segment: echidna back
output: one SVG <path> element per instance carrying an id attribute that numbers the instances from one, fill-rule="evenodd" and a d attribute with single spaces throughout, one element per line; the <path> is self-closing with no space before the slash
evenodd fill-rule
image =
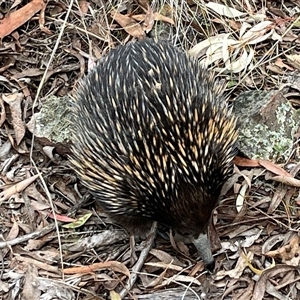
<path id="1" fill-rule="evenodd" d="M 131 230 L 136 230 L 154 219 L 170 227 L 194 234 L 204 231 L 212 211 L 216 204 L 223 184 L 231 173 L 233 157 L 235 153 L 236 131 L 235 119 L 231 116 L 218 87 L 214 82 L 213 75 L 183 53 L 167 43 L 148 40 L 129 44 L 115 49 L 105 56 L 82 82 L 77 92 L 77 96 L 73 104 L 73 157 L 71 161 L 83 182 L 95 196 L 105 211 L 115 220 Z"/>

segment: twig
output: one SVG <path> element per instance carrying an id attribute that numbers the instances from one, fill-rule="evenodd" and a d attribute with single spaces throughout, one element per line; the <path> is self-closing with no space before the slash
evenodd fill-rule
<path id="1" fill-rule="evenodd" d="M 157 222 L 155 222 L 154 221 L 146 241 L 144 249 L 141 252 L 138 260 L 132 269 L 131 275 L 126 284 L 119 294 L 122 300 L 126 295 L 130 291 L 137 279 L 138 273 L 141 269 L 142 268 L 150 250 L 151 250 L 154 240 L 156 236 L 157 228 Z"/>
<path id="2" fill-rule="evenodd" d="M 13 246 L 29 240 L 30 239 L 40 238 L 47 234 L 55 229 L 55 224 L 51 224 L 43 228 L 39 231 L 36 231 L 8 241 L 2 242 L 0 242 L 0 249 L 6 248 L 8 246 Z"/>

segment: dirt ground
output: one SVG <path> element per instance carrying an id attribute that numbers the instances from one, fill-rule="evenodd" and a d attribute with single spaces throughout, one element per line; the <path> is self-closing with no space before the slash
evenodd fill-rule
<path id="1" fill-rule="evenodd" d="M 124 229 L 111 222 L 77 178 L 68 161 L 70 146 L 67 136 L 61 142 L 45 136 L 37 136 L 32 123 L 32 117 L 41 112 L 46 103 L 57 101 L 64 107 L 79 81 L 105 53 L 119 45 L 146 37 L 164 39 L 204 61 L 207 67 L 216 70 L 220 79 L 227 82 L 226 94 L 231 102 L 243 91 L 279 90 L 295 110 L 299 107 L 300 75 L 299 37 L 300 23 L 300 1 L 231 1 L 226 11 L 223 2 L 193 1 L 144 0 L 134 1 L 51 1 L 34 0 L 30 1 L 0 1 L 0 190 L 0 299 L 69 299 L 254 299 L 300 299 L 299 198 L 299 129 L 295 128 L 288 159 L 260 160 L 237 158 L 233 177 L 227 182 L 225 194 L 213 214 L 210 235 L 216 266 L 212 274 L 207 271 L 193 246 L 176 240 L 171 232 L 168 239 L 158 234 L 152 247 L 151 242 L 137 239 L 133 251 L 130 247 L 130 238 Z M 208 53 L 203 41 L 217 41 L 217 37 L 221 41 L 214 44 L 218 59 Z M 60 120 L 55 110 L 51 121 Z M 145 260 L 141 265 L 136 265 L 139 257 Z"/>

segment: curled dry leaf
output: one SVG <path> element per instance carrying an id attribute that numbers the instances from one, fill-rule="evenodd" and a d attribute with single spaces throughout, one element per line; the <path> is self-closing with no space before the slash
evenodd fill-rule
<path id="1" fill-rule="evenodd" d="M 265 270 L 259 278 L 255 286 L 251 300 L 261 300 L 266 299 L 265 297 L 265 293 L 267 286 L 267 282 L 272 282 L 272 277 L 276 276 L 278 274 L 282 275 L 281 276 L 281 277 L 285 277 L 287 272 L 292 271 L 298 271 L 299 267 L 288 266 L 282 265 L 278 265 L 270 269 Z M 283 299 L 287 299 L 285 296 L 285 298 L 280 298 Z M 287 298 L 289 299 L 293 299 L 291 298 Z M 298 299 L 298 296 L 297 298 L 294 299 Z"/>
<path id="2" fill-rule="evenodd" d="M 175 24 L 174 20 L 169 17 L 163 15 L 157 12 L 155 12 L 154 15 L 154 20 L 157 21 L 162 21 L 169 24 L 174 25 L 176 25 Z M 144 14 L 138 14 L 140 15 L 135 15 L 131 16 L 132 18 L 133 19 L 140 22 L 144 22 L 146 19 L 146 15 Z"/>
<path id="3" fill-rule="evenodd" d="M 266 256 L 274 258 L 278 258 L 282 260 L 284 262 L 290 261 L 296 257 L 300 257 L 299 238 L 298 236 L 294 236 L 290 241 L 289 244 L 279 248 L 275 250 L 270 251 L 264 254 Z"/>
<path id="4" fill-rule="evenodd" d="M 22 191 L 29 185 L 39 177 L 39 175 L 35 175 L 22 181 L 17 183 L 10 187 L 0 193 L 0 203 L 8 199 L 13 195 Z M 4 187 L 2 186 L 1 188 L 3 189 Z"/>
<path id="5" fill-rule="evenodd" d="M 6 119 L 6 114 L 3 100 L 4 99 L 0 98 L 0 128 Z"/>
<path id="6" fill-rule="evenodd" d="M 289 71 L 293 71 L 293 68 L 283 62 L 282 58 L 278 57 L 279 58 L 276 58 L 274 65 L 279 68 L 281 69 L 285 68 L 289 70 Z"/>
<path id="7" fill-rule="evenodd" d="M 148 4 L 148 8 L 146 12 L 145 19 L 143 23 L 143 30 L 148 33 L 152 30 L 154 23 L 154 15 L 153 11 L 149 5 Z"/>
<path id="8" fill-rule="evenodd" d="M 201 42 L 188 51 L 188 54 L 194 57 L 198 57 L 205 54 L 201 62 L 206 68 L 217 61 L 222 60 L 225 64 L 225 69 L 226 69 L 234 73 L 240 72 L 247 69 L 248 65 L 251 63 L 254 56 L 254 50 L 249 47 L 249 54 L 240 42 L 232 38 L 230 38 L 230 34 L 221 34 Z"/>
<path id="9" fill-rule="evenodd" d="M 285 234 L 275 234 L 277 235 L 270 236 L 264 243 L 262 247 L 262 253 L 264 254 L 274 247 L 277 243 L 281 243 L 285 238 Z"/>
<path id="10" fill-rule="evenodd" d="M 243 206 L 245 197 L 246 196 L 246 192 L 248 188 L 248 184 L 243 184 L 238 194 L 238 197 L 236 199 L 236 208 L 237 212 L 240 212 Z"/>
<path id="11" fill-rule="evenodd" d="M 300 55 L 298 54 L 294 54 L 290 55 L 286 55 L 287 59 L 291 65 L 299 70 L 300 70 Z"/>
<path id="12" fill-rule="evenodd" d="M 264 21 L 259 23 L 252 27 L 252 26 L 240 37 L 241 43 L 245 43 L 250 45 L 257 44 L 269 38 L 273 33 L 275 29 L 275 25 L 273 22 L 269 21 Z"/>
<path id="13" fill-rule="evenodd" d="M 172 263 L 180 266 L 181 264 L 180 260 L 175 257 L 177 256 L 173 256 L 169 254 L 164 251 L 160 250 L 154 248 L 150 250 L 150 254 L 151 254 L 156 257 L 160 261 L 166 264 Z"/>
<path id="14" fill-rule="evenodd" d="M 232 278 L 238 279 L 241 277 L 244 270 L 248 265 L 249 262 L 252 261 L 253 257 L 253 253 L 249 251 L 246 256 L 244 253 L 241 253 L 236 265 L 234 269 L 226 271 L 224 270 L 219 271 L 214 277 L 215 280 L 220 280 L 226 276 L 228 276 Z"/>
<path id="15" fill-rule="evenodd" d="M 238 10 L 231 7 L 226 6 L 222 4 L 219 4 L 214 2 L 210 2 L 206 4 L 206 7 L 212 10 L 218 14 L 222 16 L 225 16 L 229 18 L 236 18 L 247 15 L 247 13 L 245 13 L 238 11 Z"/>
<path id="16" fill-rule="evenodd" d="M 259 43 L 271 37 L 275 38 L 275 23 L 268 21 L 263 21 L 253 27 L 253 26 L 247 23 L 243 24 L 240 30 L 240 39 L 236 40 L 231 34 L 220 34 L 209 38 L 199 43 L 189 50 L 188 53 L 190 56 L 197 57 L 203 56 L 201 63 L 206 67 L 218 61 L 223 61 L 225 65 L 225 68 L 220 70 L 221 72 L 225 70 L 235 73 L 247 70 L 253 60 L 255 52 L 253 48 L 248 46 Z M 281 39 L 281 37 L 277 35 L 277 39 Z"/>
<path id="17" fill-rule="evenodd" d="M 21 93 L 17 93 L 13 94 L 7 95 L 2 95 L 3 100 L 9 105 L 11 113 L 14 130 L 16 138 L 16 142 L 18 146 L 19 145 L 25 134 L 26 128 L 25 130 L 25 125 L 22 119 L 22 114 L 21 103 L 24 97 L 25 96 Z"/>
<path id="18" fill-rule="evenodd" d="M 9 241 L 14 239 L 17 238 L 17 237 L 19 233 L 19 226 L 16 220 L 14 218 L 13 221 L 13 225 L 9 233 L 6 237 L 6 240 Z"/>
<path id="19" fill-rule="evenodd" d="M 90 6 L 90 3 L 89 2 L 85 0 L 81 0 L 79 3 L 79 9 L 83 16 L 87 14 Z"/>
<path id="20" fill-rule="evenodd" d="M 199 43 L 194 46 L 187 52 L 188 54 L 189 55 L 193 57 L 198 57 L 200 53 L 201 54 L 203 50 L 208 48 L 214 45 L 218 45 L 217 49 L 218 48 L 223 44 L 223 39 L 224 41 L 225 34 L 221 34 L 214 36 L 207 39 Z"/>
<path id="21" fill-rule="evenodd" d="M 232 73 L 237 73 L 247 69 L 248 65 L 249 66 L 253 59 L 254 55 L 254 50 L 251 48 L 248 49 L 249 53 L 247 52 L 246 48 L 238 48 L 234 50 L 236 51 L 230 52 L 231 48 L 229 44 L 229 46 L 224 43 L 223 46 L 222 50 L 223 56 L 223 61 L 225 62 L 225 66 L 227 70 L 234 72 Z"/>
<path id="22" fill-rule="evenodd" d="M 112 10 L 111 13 L 111 17 L 118 23 L 119 23 L 127 33 L 136 38 L 141 39 L 145 37 L 145 33 L 140 24 L 139 24 L 132 18 L 128 16 L 122 14 L 116 11 L 117 10 Z"/>
<path id="23" fill-rule="evenodd" d="M 23 284 L 22 294 L 21 298 L 24 300 L 31 300 L 40 299 L 41 295 L 41 290 L 38 289 L 40 288 L 33 288 L 32 283 L 34 282 L 36 285 L 38 274 L 38 269 L 35 265 L 29 264 L 28 264 L 24 273 L 24 280 Z"/>

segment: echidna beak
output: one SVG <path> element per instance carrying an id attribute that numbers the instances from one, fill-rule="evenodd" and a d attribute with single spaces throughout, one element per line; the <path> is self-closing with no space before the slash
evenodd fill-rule
<path id="1" fill-rule="evenodd" d="M 198 252 L 201 256 L 205 264 L 207 269 L 211 272 L 213 271 L 215 264 L 215 263 L 214 259 L 212 255 L 210 243 L 208 237 L 209 236 L 205 233 L 200 233 L 197 239 L 195 239 L 192 241 L 196 248 Z"/>

